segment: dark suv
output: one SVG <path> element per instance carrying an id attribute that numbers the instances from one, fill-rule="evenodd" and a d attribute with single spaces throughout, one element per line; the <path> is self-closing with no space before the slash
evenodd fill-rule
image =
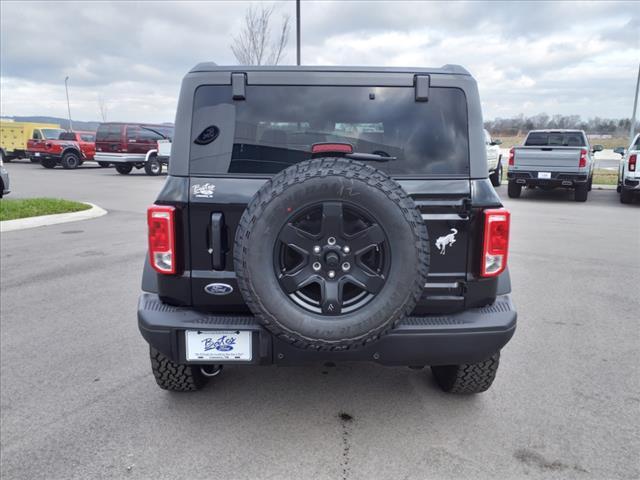
<path id="1" fill-rule="evenodd" d="M 517 315 L 511 299 L 507 260 L 510 217 L 489 181 L 479 96 L 475 80 L 459 65 L 430 69 L 322 67 L 222 67 L 207 63 L 198 65 L 184 78 L 178 105 L 169 174 L 155 204 L 148 209 L 149 249 L 138 308 L 139 330 L 150 345 L 152 371 L 160 388 L 179 391 L 198 390 L 225 365 L 294 365 L 312 362 L 371 361 L 385 365 L 419 367 L 429 365 L 439 386 L 449 393 L 476 393 L 488 389 L 496 375 L 500 351 L 514 333 Z"/>

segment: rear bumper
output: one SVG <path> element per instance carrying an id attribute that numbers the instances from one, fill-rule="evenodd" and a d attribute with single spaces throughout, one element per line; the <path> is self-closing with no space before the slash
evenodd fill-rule
<path id="1" fill-rule="evenodd" d="M 251 314 L 220 314 L 204 313 L 181 307 L 176 307 L 164 304 L 156 294 L 144 293 L 139 297 L 138 310 L 138 323 L 141 334 L 149 344 L 178 364 L 186 363 L 184 330 L 243 330 L 252 332 L 253 360 L 243 364 L 286 364 L 293 365 L 316 362 L 335 361 L 369 361 L 387 365 L 407 366 L 420 365 L 446 365 L 477 362 L 485 359 L 501 349 L 510 339 L 515 331 L 517 314 L 510 295 L 499 295 L 493 305 L 480 308 L 469 309 L 456 314 L 413 317 L 407 318 L 379 340 L 358 349 L 332 352 L 299 349 L 278 339 L 260 325 Z"/>
<path id="2" fill-rule="evenodd" d="M 626 177 L 623 181 L 622 187 L 624 190 L 628 190 L 636 192 L 640 192 L 640 178 L 632 178 Z"/>
<path id="3" fill-rule="evenodd" d="M 96 162 L 119 163 L 145 164 L 146 159 L 146 154 L 114 153 L 96 152 L 94 159 Z"/>
<path id="4" fill-rule="evenodd" d="M 548 179 L 542 179 L 538 178 L 539 171 L 512 170 L 507 172 L 507 177 L 509 181 L 514 181 L 518 184 L 530 186 L 572 187 L 577 185 L 586 183 L 590 177 L 588 171 L 580 172 L 550 172 L 552 178 Z"/>
<path id="5" fill-rule="evenodd" d="M 39 161 L 44 160 L 54 160 L 60 163 L 61 157 L 62 156 L 58 153 L 38 152 L 31 151 L 27 151 L 27 153 L 28 157 Z"/>

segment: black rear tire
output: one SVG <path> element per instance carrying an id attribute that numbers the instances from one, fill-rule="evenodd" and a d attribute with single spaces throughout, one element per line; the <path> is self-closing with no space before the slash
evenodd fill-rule
<path id="1" fill-rule="evenodd" d="M 81 160 L 78 154 L 74 152 L 68 152 L 63 155 L 61 160 L 61 164 L 64 169 L 74 169 L 78 168 L 81 164 Z"/>
<path id="2" fill-rule="evenodd" d="M 633 199 L 633 192 L 629 190 L 625 190 L 624 188 L 621 188 L 620 197 L 620 202 L 624 204 L 628 204 L 632 203 Z"/>
<path id="3" fill-rule="evenodd" d="M 184 365 L 176 364 L 163 354 L 150 346 L 150 355 L 152 370 L 156 381 L 159 387 L 166 390 L 181 392 L 186 392 L 199 390 L 206 385 L 208 378 L 202 374 L 199 366 Z"/>
<path id="4" fill-rule="evenodd" d="M 51 169 L 55 168 L 57 164 L 57 161 L 52 159 L 43 159 L 40 163 L 44 168 Z"/>
<path id="5" fill-rule="evenodd" d="M 519 198 L 521 194 L 522 189 L 522 185 L 518 184 L 513 181 L 509 181 L 508 184 L 508 197 L 511 198 Z"/>
<path id="6" fill-rule="evenodd" d="M 120 174 L 125 175 L 129 174 L 132 171 L 133 167 L 131 164 L 123 163 L 121 164 L 116 164 L 115 167 L 116 171 Z"/>
<path id="7" fill-rule="evenodd" d="M 157 158 L 157 157 L 153 156 L 145 163 L 144 167 L 145 173 L 150 176 L 159 176 L 162 172 L 162 165 Z"/>
<path id="8" fill-rule="evenodd" d="M 574 195 L 574 200 L 577 202 L 584 202 L 586 201 L 588 197 L 589 187 L 588 182 L 586 183 L 577 185 L 575 188 Z"/>
<path id="9" fill-rule="evenodd" d="M 490 180 L 493 186 L 496 187 L 500 187 L 503 173 L 501 162 L 500 160 L 495 170 L 490 176 Z"/>
<path id="10" fill-rule="evenodd" d="M 489 389 L 495 378 L 498 370 L 500 353 L 498 352 L 488 359 L 477 363 L 445 366 L 432 366 L 431 369 L 436 382 L 444 392 L 458 394 L 474 394 L 483 392 Z"/>
<path id="11" fill-rule="evenodd" d="M 369 165 L 341 158 L 326 158 L 302 162 L 282 171 L 258 191 L 247 207 L 241 219 L 235 236 L 234 261 L 240 292 L 258 320 L 277 337 L 298 347 L 320 350 L 341 350 L 359 347 L 384 335 L 399 321 L 411 312 L 421 295 L 426 282 L 429 264 L 429 243 L 426 227 L 413 201 L 396 181 Z M 279 254 L 290 242 L 283 240 L 283 232 L 289 232 L 291 241 L 308 261 L 293 273 L 286 273 Z M 361 266 L 363 252 L 370 252 L 373 246 L 384 266 L 372 268 L 365 275 Z M 365 211 L 369 218 L 364 229 L 348 233 L 351 222 L 346 219 L 356 210 Z M 317 219 L 317 234 L 302 233 L 295 223 L 300 217 Z M 342 295 L 351 288 L 355 279 L 362 281 L 358 299 L 351 302 Z M 305 299 L 317 294 L 314 308 L 304 304 Z M 377 239 L 369 241 L 370 228 L 375 230 Z M 303 290 L 309 285 L 317 290 L 313 293 Z M 364 248 L 357 239 L 367 237 Z M 292 288 L 287 291 L 286 280 L 291 280 Z M 311 264 L 319 266 L 311 272 Z M 340 263 L 349 266 L 341 270 Z M 320 249 L 331 252 L 324 255 Z M 319 204 L 322 211 L 315 210 Z"/>

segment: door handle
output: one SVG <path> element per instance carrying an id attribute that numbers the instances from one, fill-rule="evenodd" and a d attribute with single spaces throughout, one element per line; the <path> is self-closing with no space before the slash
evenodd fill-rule
<path id="1" fill-rule="evenodd" d="M 213 270 L 223 270 L 225 266 L 224 251 L 224 218 L 223 214 L 219 212 L 211 213 L 211 249 Z"/>

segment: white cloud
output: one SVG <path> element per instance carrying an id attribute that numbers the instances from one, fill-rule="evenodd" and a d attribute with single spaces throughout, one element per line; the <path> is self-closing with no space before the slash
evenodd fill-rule
<path id="1" fill-rule="evenodd" d="M 303 63 L 323 65 L 435 66 L 458 62 L 474 74 L 480 86 L 485 118 L 542 112 L 611 117 L 629 117 L 640 53 L 639 15 L 632 2 L 367 2 L 322 2 L 306 1 L 302 3 Z M 97 96 L 103 96 L 110 103 L 110 120 L 172 121 L 181 78 L 195 63 L 212 60 L 224 65 L 235 63 L 229 46 L 242 21 L 247 2 L 145 2 L 28 3 L 0 2 L 0 115 L 35 114 L 65 116 L 64 77 L 69 74 L 73 116 L 82 120 L 97 120 Z M 285 13 L 294 18 L 293 2 L 277 2 L 276 18 Z M 293 30 L 285 62 L 295 61 Z"/>

